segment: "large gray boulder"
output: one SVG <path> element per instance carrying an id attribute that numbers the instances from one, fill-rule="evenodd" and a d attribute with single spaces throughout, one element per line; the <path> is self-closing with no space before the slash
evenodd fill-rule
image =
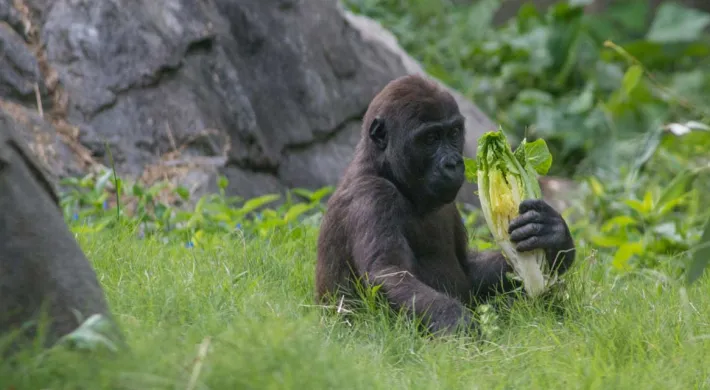
<path id="1" fill-rule="evenodd" d="M 28 129 L 23 125 L 18 125 L 11 112 L 0 108 L 0 211 L 0 309 L 0 336 L 1 340 L 0 359 L 35 339 L 40 325 L 47 325 L 43 345 L 50 346 L 75 329 L 91 316 L 99 314 L 111 320 L 112 315 L 106 302 L 102 288 L 93 269 L 65 223 L 53 183 L 45 174 L 45 167 L 28 148 L 18 129 Z M 11 337 L 9 351 L 5 340 L 7 336 Z M 121 340 L 120 330 L 117 334 Z"/>
<path id="2" fill-rule="evenodd" d="M 392 79 L 410 73 L 423 73 L 422 68 L 398 46 L 392 35 L 373 21 L 345 12 L 336 0 L 162 0 L 140 1 L 118 0 L 25 0 L 19 10 L 12 0 L 0 0 L 0 44 L 7 49 L 0 54 L 0 98 L 42 113 L 42 117 L 59 131 L 60 139 L 76 156 L 59 158 L 64 163 L 51 165 L 56 176 L 75 174 L 95 162 L 109 166 L 107 144 L 120 174 L 147 180 L 167 178 L 182 182 L 197 193 L 214 190 L 215 173 L 221 172 L 230 179 L 229 193 L 249 197 L 296 187 L 316 188 L 336 184 L 350 159 L 359 135 L 360 120 L 373 96 Z M 494 127 L 488 118 L 460 94 L 454 94 L 466 116 L 468 132 L 466 154 L 473 157 L 477 136 Z M 475 201 L 471 188 L 462 191 L 463 199 Z"/>

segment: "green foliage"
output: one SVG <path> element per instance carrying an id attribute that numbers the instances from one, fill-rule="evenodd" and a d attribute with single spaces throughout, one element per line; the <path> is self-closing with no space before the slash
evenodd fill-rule
<path id="1" fill-rule="evenodd" d="M 458 5 L 448 0 L 346 0 L 351 10 L 373 17 L 392 30 L 406 49 L 433 75 L 468 95 L 489 115 L 510 132 L 512 140 L 545 138 L 557 162 L 550 173 L 557 175 L 614 173 L 620 165 L 637 154 L 635 147 L 650 133 L 660 132 L 664 122 L 683 121 L 687 116 L 706 117 L 710 82 L 710 41 L 702 31 L 710 15 L 669 3 L 661 6 L 649 28 L 644 21 L 649 12 L 648 2 L 641 0 L 615 2 L 604 14 L 592 15 L 583 13 L 584 2 L 559 2 L 543 14 L 527 3 L 519 11 L 517 17 L 498 28 L 491 27 L 490 21 L 499 1 L 480 1 L 470 5 Z M 623 48 L 622 54 L 609 44 L 610 40 Z M 681 98 L 671 91 L 683 92 Z"/>
<path id="2" fill-rule="evenodd" d="M 694 133 L 703 137 L 676 136 L 670 133 L 663 134 L 662 139 L 655 143 L 644 162 L 626 172 L 625 181 L 608 181 L 604 185 L 599 178 L 592 176 L 586 178 L 583 188 L 583 197 L 576 210 L 581 216 L 576 234 L 578 239 L 611 256 L 610 266 L 616 271 L 624 273 L 642 269 L 658 269 L 662 264 L 671 265 L 673 276 L 678 277 L 686 270 L 688 257 L 696 245 L 701 245 L 707 240 L 700 237 L 703 226 L 710 217 L 710 211 L 702 206 L 708 202 L 708 187 L 710 183 L 710 156 L 696 155 L 697 160 L 687 158 L 694 155 L 680 156 L 678 152 L 686 152 L 691 145 L 704 137 L 707 146 L 710 141 L 710 131 Z M 667 163 L 683 161 L 677 166 Z"/>
<path id="3" fill-rule="evenodd" d="M 238 197 L 227 196 L 225 192 L 229 181 L 224 177 L 219 177 L 217 181 L 219 193 L 207 194 L 192 202 L 189 191 L 182 186 L 170 190 L 167 182 L 160 182 L 146 188 L 139 183 L 127 185 L 117 176 L 113 182 L 107 179 L 114 177 L 112 170 L 97 174 L 89 174 L 82 178 L 69 178 L 62 182 L 65 189 L 61 197 L 61 203 L 67 220 L 80 221 L 80 225 L 74 227 L 75 232 L 93 232 L 116 226 L 121 221 L 138 225 L 141 237 L 156 235 L 183 242 L 192 247 L 200 244 L 206 233 L 240 233 L 247 237 L 266 237 L 276 229 L 288 229 L 295 239 L 300 235 L 299 226 L 317 224 L 324 209 L 322 199 L 332 193 L 333 187 L 326 187 L 314 192 L 303 189 L 295 189 L 287 193 L 286 200 L 276 207 L 268 207 L 283 199 L 280 194 L 269 194 L 245 201 Z"/>

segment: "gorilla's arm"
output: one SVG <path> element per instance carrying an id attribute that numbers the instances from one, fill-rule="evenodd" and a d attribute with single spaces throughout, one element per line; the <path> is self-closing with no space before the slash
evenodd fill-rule
<path id="1" fill-rule="evenodd" d="M 469 278 L 472 284 L 472 292 L 477 296 L 482 297 L 486 297 L 496 293 L 504 293 L 512 290 L 519 285 L 514 281 L 506 277 L 506 272 L 513 272 L 512 268 L 506 261 L 501 252 L 495 251 L 483 251 L 481 252 L 469 250 L 466 255 L 466 261 L 465 268 L 467 269 Z"/>
<path id="2" fill-rule="evenodd" d="M 545 201 L 536 199 L 522 201 L 519 207 L 519 216 L 510 223 L 509 232 L 511 241 L 519 252 L 537 249 L 543 249 L 546 253 L 546 258 L 550 265 L 561 275 L 565 273 L 573 262 L 576 255 L 575 245 L 567 225 L 561 215 Z M 516 283 L 505 277 L 505 272 L 512 272 L 512 267 L 508 265 L 501 252 L 495 251 L 476 252 L 469 250 L 466 256 L 466 267 L 475 294 L 484 296 L 496 292 L 507 292 L 516 287 Z"/>
<path id="3" fill-rule="evenodd" d="M 475 322 L 471 314 L 461 302 L 428 286 L 416 277 L 413 272 L 416 263 L 414 254 L 398 224 L 396 206 L 385 210 L 374 207 L 353 207 L 354 210 L 360 210 L 357 215 L 350 214 L 356 224 L 352 232 L 353 262 L 359 275 L 364 276 L 369 285 L 380 285 L 381 290 L 395 309 L 404 309 L 422 320 L 432 332 L 450 333 L 460 326 L 464 328 L 475 329 Z"/>

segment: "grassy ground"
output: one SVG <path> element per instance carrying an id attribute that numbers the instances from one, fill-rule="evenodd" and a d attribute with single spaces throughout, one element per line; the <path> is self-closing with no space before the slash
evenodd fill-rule
<path id="1" fill-rule="evenodd" d="M 589 254 L 581 253 L 576 268 L 567 276 L 568 294 L 553 307 L 523 302 L 498 312 L 497 329 L 486 342 L 476 343 L 467 338 L 429 339 L 417 335 L 409 323 L 389 320 L 377 310 L 362 314 L 350 324 L 311 305 L 317 230 L 304 228 L 289 235 L 246 243 L 238 237 L 214 237 L 202 249 L 168 246 L 156 241 L 140 240 L 123 231 L 79 235 L 79 241 L 97 270 L 112 307 L 121 322 L 132 349 L 132 355 L 102 358 L 57 350 L 25 357 L 20 366 L 0 365 L 0 389 L 120 388 L 131 389 L 187 388 L 193 376 L 197 378 L 196 388 L 227 389 L 342 388 L 387 389 L 398 388 L 426 389 L 591 388 L 693 389 L 710 386 L 710 371 L 704 358 L 710 351 L 708 312 L 710 308 L 710 282 L 707 277 L 688 291 L 651 274 L 621 281 L 605 273 L 606 266 Z M 206 355 L 199 352 L 202 343 L 209 343 Z"/>

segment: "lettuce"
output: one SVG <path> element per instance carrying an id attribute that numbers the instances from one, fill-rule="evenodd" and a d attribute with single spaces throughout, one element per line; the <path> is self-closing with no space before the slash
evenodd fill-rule
<path id="1" fill-rule="evenodd" d="M 541 191 L 537 178 L 547 173 L 552 163 L 552 157 L 544 140 L 540 139 L 529 143 L 524 139 L 515 151 L 512 151 L 502 131 L 486 132 L 479 140 L 476 159 L 466 159 L 466 174 L 468 181 L 478 182 L 478 195 L 486 222 L 496 242 L 500 246 L 505 257 L 523 283 L 524 288 L 528 295 L 534 297 L 543 292 L 552 281 L 543 249 L 527 252 L 518 252 L 510 241 L 508 227 L 511 221 L 518 216 L 519 204 L 526 199 L 541 199 Z"/>

